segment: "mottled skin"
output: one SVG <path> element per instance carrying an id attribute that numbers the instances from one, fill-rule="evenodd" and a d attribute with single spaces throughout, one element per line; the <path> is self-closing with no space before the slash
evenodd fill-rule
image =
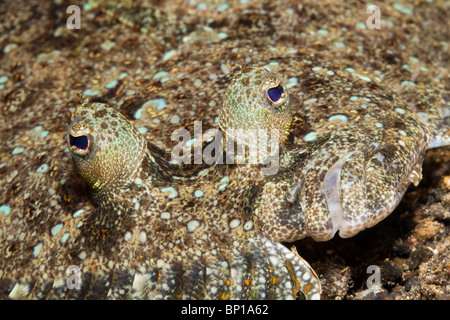
<path id="1" fill-rule="evenodd" d="M 232 2 L 224 14 L 209 6 L 206 10 L 197 10 L 197 4 L 191 1 L 175 13 L 178 17 L 192 19 L 199 28 L 182 40 L 184 31 L 164 39 L 165 18 L 151 16 L 147 21 L 157 21 L 154 33 L 141 30 L 144 23 L 130 24 L 144 35 L 119 25 L 120 16 L 94 9 L 88 14 L 83 10 L 83 28 L 76 32 L 65 28 L 64 13 L 67 5 L 15 1 L 2 22 L 2 62 L 0 70 L 9 77 L 6 83 L 2 83 L 0 128 L 2 136 L 1 161 L 1 203 L 10 207 L 10 212 L 0 211 L 0 248 L 4 258 L 0 260 L 1 297 L 8 297 L 15 287 L 13 297 L 25 297 L 29 286 L 16 286 L 16 281 L 31 283 L 39 279 L 39 285 L 30 297 L 72 297 L 77 298 L 104 297 L 109 278 L 101 278 L 116 266 L 115 280 L 129 288 L 141 263 L 145 246 L 126 246 L 128 236 L 122 229 L 107 237 L 107 229 L 90 227 L 88 221 L 95 222 L 91 205 L 78 181 L 62 137 L 69 122 L 68 109 L 77 102 L 74 93 L 89 89 L 95 100 L 107 102 L 132 119 L 135 112 L 148 100 L 156 98 L 165 99 L 166 107 L 162 110 L 153 105 L 146 106 L 143 118 L 135 120 L 136 127 L 147 129 L 151 142 L 166 150 L 171 148 L 170 133 L 178 127 L 190 128 L 193 120 L 203 120 L 205 128 L 214 126 L 229 80 L 228 74 L 233 64 L 269 66 L 289 87 L 291 105 L 306 108 L 308 113 L 298 112 L 294 119 L 291 137 L 303 137 L 329 118 L 328 107 L 342 102 L 322 81 L 323 77 L 300 62 L 307 56 L 316 66 L 334 62 L 336 70 L 352 83 L 357 79 L 344 69 L 351 66 L 359 74 L 379 77 L 419 114 L 434 119 L 448 113 L 448 45 L 446 27 L 448 23 L 441 3 L 394 1 L 414 10 L 414 16 L 393 9 L 393 1 L 382 2 L 383 30 L 363 30 L 356 24 L 365 21 L 365 6 L 356 1 L 337 4 L 332 1 L 299 3 L 295 0 L 279 7 L 276 2 L 260 1 L 246 5 Z M 52 283 L 54 279 L 67 279 L 66 269 L 72 263 L 81 266 L 88 285 L 92 274 L 98 285 L 87 287 L 83 291 L 67 290 L 63 280 Z M 81 240 L 94 232 L 97 236 L 93 242 L 108 238 L 108 242 L 99 247 L 84 246 Z M 288 191 L 299 182 L 293 179 L 291 169 L 279 173 Z M 373 132 L 367 128 L 356 131 L 355 140 L 369 139 Z M 245 175 L 230 180 L 227 191 L 239 185 L 246 186 Z M 302 103 L 309 95 L 328 100 L 326 104 Z M 170 11 L 181 3 L 165 2 L 161 6 Z M 122 72 L 129 74 L 112 87 L 108 86 Z M 40 139 L 37 124 L 50 133 Z M 322 51 L 329 52 L 319 61 L 312 56 Z M 446 123 L 431 120 L 428 129 Z M 127 291 L 115 290 L 117 297 L 127 296 Z M 216 35 L 221 32 L 229 33 L 226 41 Z M 12 153 L 17 146 L 25 149 L 22 154 Z M 159 71 L 167 71 L 168 77 L 158 78 Z M 100 248 L 114 247 L 113 255 Z M 6 50 L 6 45 L 18 45 L 15 50 Z M 289 235 L 291 231 L 281 231 L 273 234 Z M 323 200 L 312 203 L 324 205 L 326 213 L 327 206 Z M 431 139 L 439 142 L 439 135 L 432 134 Z M 79 228 L 83 222 L 85 226 L 82 236 Z M 166 57 L 167 50 L 173 48 L 174 52 Z M 319 147 L 321 141 L 309 141 Z M 257 203 L 254 198 L 250 198 L 249 204 Z M 141 290 L 146 281 L 139 281 Z M 49 171 L 40 170 L 46 164 Z M 359 96 L 359 90 L 355 89 L 354 96 Z M 115 240 L 120 251 L 112 245 Z M 296 141 L 303 146 L 307 141 Z"/>
<path id="2" fill-rule="evenodd" d="M 121 115 L 107 105 L 85 101 L 74 113 L 72 124 L 68 130 L 68 144 L 71 148 L 76 167 L 87 182 L 91 199 L 98 207 L 91 215 L 76 242 L 80 249 L 102 248 L 91 253 L 103 255 L 115 246 L 122 247 L 120 238 L 125 237 L 132 247 L 120 249 L 128 252 L 133 247 L 142 253 L 136 254 L 143 263 L 136 265 L 136 269 L 145 271 L 143 276 L 156 276 L 147 284 L 133 283 L 134 296 L 145 295 L 141 298 L 195 298 L 200 299 L 293 298 L 299 289 L 309 298 L 317 298 L 320 291 L 320 285 L 313 271 L 299 256 L 280 245 L 271 241 L 258 229 L 254 227 L 252 212 L 246 215 L 241 211 L 248 199 L 250 185 L 229 190 L 228 182 L 232 179 L 238 180 L 240 173 L 227 167 L 215 167 L 184 169 L 170 164 L 165 153 L 151 144 Z M 74 146 L 69 137 L 88 137 L 89 145 L 81 150 Z M 98 239 L 98 227 L 106 233 L 105 238 Z M 122 282 L 119 290 L 124 290 Z"/>
<path id="3" fill-rule="evenodd" d="M 50 281 L 37 280 L 10 284 L 9 298 L 92 298 L 187 299 L 285 299 L 294 298 L 299 290 L 308 298 L 317 299 L 320 292 L 320 284 L 314 272 L 296 253 L 273 241 L 255 225 L 252 212 L 244 215 L 242 211 L 252 194 L 249 186 L 228 186 L 230 179 L 239 181 L 240 172 L 226 167 L 208 167 L 204 169 L 182 170 L 169 162 L 168 156 L 144 138 L 125 117 L 107 105 L 85 101 L 76 110 L 68 129 L 67 140 L 77 170 L 86 182 L 90 199 L 97 207 L 95 211 L 86 215 L 80 224 L 70 230 L 69 240 L 56 236 L 51 240 L 61 242 L 67 254 L 65 265 L 58 265 L 62 269 L 74 265 L 81 265 L 82 281 L 81 289 L 68 290 L 66 284 L 67 274 L 58 274 L 55 269 L 45 277 Z M 92 264 L 98 268 L 92 273 Z"/>
<path id="4" fill-rule="evenodd" d="M 279 172 L 265 184 L 255 214 L 263 222 L 265 230 L 269 230 L 276 241 L 294 241 L 309 236 L 318 241 L 330 240 L 338 230 L 341 237 L 350 237 L 367 228 L 373 226 L 390 214 L 398 204 L 410 183 L 417 185 L 421 179 L 422 161 L 427 148 L 450 144 L 445 117 L 436 122 L 431 129 L 441 128 L 432 132 L 414 111 L 391 91 L 371 78 L 357 74 L 352 70 L 342 70 L 337 66 L 320 60 L 311 55 L 306 55 L 291 66 L 300 72 L 294 76 L 299 80 L 298 87 L 302 90 L 297 93 L 301 102 L 291 108 L 295 111 L 290 140 L 282 148 L 283 153 Z M 226 97 L 234 97 L 225 100 L 222 114 L 226 120 L 220 122 L 222 128 L 248 127 L 240 118 L 254 118 L 249 126 L 271 130 L 276 121 L 266 121 L 265 117 L 259 117 L 259 99 L 268 99 L 261 83 L 274 77 L 267 70 L 258 68 L 246 68 L 238 72 L 227 91 Z M 285 126 L 278 125 L 280 132 L 285 132 Z M 324 87 L 329 94 L 323 95 Z M 263 79 L 253 82 L 248 79 Z M 235 114 L 235 119 L 228 114 Z M 280 120 L 284 115 L 278 114 Z M 433 140 L 440 143 L 429 143 Z"/>
<path id="5" fill-rule="evenodd" d="M 232 130 L 245 129 L 244 135 L 247 140 L 241 139 L 240 143 L 248 145 L 257 143 L 258 135 L 254 136 L 249 134 L 254 130 L 261 129 L 265 130 L 268 135 L 268 145 L 273 140 L 280 144 L 284 144 L 288 136 L 292 118 L 292 108 L 289 102 L 289 95 L 280 78 L 263 68 L 259 69 L 244 68 L 244 70 L 236 74 L 231 81 L 224 97 L 224 102 L 221 111 L 219 125 L 222 131 L 232 138 L 240 140 Z M 279 138 L 271 137 L 272 130 L 277 130 Z"/>

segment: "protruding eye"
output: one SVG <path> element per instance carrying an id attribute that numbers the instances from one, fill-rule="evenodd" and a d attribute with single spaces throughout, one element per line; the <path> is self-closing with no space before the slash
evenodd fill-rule
<path id="1" fill-rule="evenodd" d="M 284 95 L 283 96 L 284 91 L 283 87 L 280 85 L 276 86 L 278 87 L 274 87 L 267 90 L 267 94 L 269 98 L 273 103 L 277 103 Z"/>
<path id="2" fill-rule="evenodd" d="M 89 144 L 89 140 L 87 136 L 86 135 L 74 136 L 70 134 L 69 135 L 69 139 L 70 147 L 78 151 L 87 151 Z"/>

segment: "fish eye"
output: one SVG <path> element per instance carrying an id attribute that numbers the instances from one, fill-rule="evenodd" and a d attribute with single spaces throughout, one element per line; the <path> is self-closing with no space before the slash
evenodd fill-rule
<path id="1" fill-rule="evenodd" d="M 285 94 L 284 88 L 280 85 L 276 86 L 267 90 L 267 95 L 269 99 L 272 103 L 279 103 L 280 101 L 280 99 L 284 98 Z"/>
<path id="2" fill-rule="evenodd" d="M 69 145 L 71 149 L 72 150 L 79 154 L 83 154 L 87 153 L 89 146 L 89 139 L 87 135 L 73 136 L 75 135 L 69 134 Z"/>

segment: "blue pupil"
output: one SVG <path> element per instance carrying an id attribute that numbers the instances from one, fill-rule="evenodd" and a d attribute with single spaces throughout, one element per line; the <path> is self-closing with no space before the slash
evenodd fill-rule
<path id="1" fill-rule="evenodd" d="M 76 137 L 71 135 L 70 136 L 70 144 L 71 146 L 75 146 L 76 148 L 84 150 L 87 149 L 88 145 L 88 140 L 87 136 L 84 135 Z"/>
<path id="2" fill-rule="evenodd" d="M 284 90 L 283 89 L 281 86 L 276 86 L 278 87 L 271 88 L 267 91 L 269 98 L 274 102 L 278 101 L 282 95 Z"/>

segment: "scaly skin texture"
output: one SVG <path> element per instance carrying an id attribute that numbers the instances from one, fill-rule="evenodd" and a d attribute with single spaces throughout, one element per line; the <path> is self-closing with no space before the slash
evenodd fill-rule
<path id="1" fill-rule="evenodd" d="M 220 113 L 219 128 L 231 138 L 236 139 L 242 144 L 249 145 L 258 144 L 258 134 L 252 135 L 252 130 L 263 129 L 267 135 L 267 142 L 269 146 L 273 140 L 278 144 L 284 144 L 288 136 L 292 118 L 292 110 L 289 100 L 288 92 L 278 77 L 267 70 L 263 68 L 259 69 L 245 68 L 242 71 L 237 73 L 232 79 L 224 97 L 224 102 Z M 232 132 L 240 129 L 245 130 L 242 134 L 247 141 L 238 137 L 239 133 Z M 272 130 L 276 130 L 278 139 L 271 136 Z"/>
<path id="2" fill-rule="evenodd" d="M 298 96 L 300 103 L 293 107 L 295 114 L 292 129 L 292 139 L 283 146 L 283 159 L 279 172 L 265 186 L 255 214 L 264 222 L 265 229 L 270 231 L 276 241 L 294 241 L 309 236 L 318 241 L 330 240 L 338 230 L 341 237 L 350 237 L 362 230 L 375 225 L 393 211 L 411 182 L 417 185 L 421 179 L 421 168 L 424 154 L 431 141 L 430 131 L 415 112 L 392 92 L 371 78 L 355 75 L 353 71 L 342 70 L 336 65 L 322 61 L 307 53 L 298 56 L 297 61 L 288 60 L 291 68 L 299 71 L 288 75 L 299 79 L 298 87 L 303 89 Z M 267 121 L 265 114 L 259 113 L 260 100 L 270 100 L 260 84 L 273 77 L 266 69 L 246 68 L 236 74 L 227 91 L 222 113 L 227 121 L 221 121 L 221 128 L 238 128 L 259 127 L 268 131 L 275 125 L 282 133 L 286 127 L 278 121 Z M 273 110 L 269 115 L 281 119 L 285 116 Z M 242 122 L 242 118 L 253 119 L 248 125 Z M 332 100 L 330 95 L 339 95 L 339 100 Z M 321 87 L 309 85 L 321 81 Z M 324 86 L 330 94 L 324 95 Z M 282 57 L 277 61 L 286 63 Z M 325 105 L 328 112 L 322 112 Z"/>
<path id="3" fill-rule="evenodd" d="M 67 30 L 65 12 L 69 3 L 33 1 L 2 2 L 0 70 L 0 134 L 2 138 L 0 152 L 0 290 L 3 297 L 8 297 L 15 286 L 14 297 L 26 296 L 15 282 L 34 283 L 38 278 L 44 289 L 41 297 L 103 297 L 102 292 L 86 288 L 82 291 L 66 290 L 64 281 L 53 282 L 52 277 L 67 280 L 66 269 L 74 258 L 89 283 L 89 275 L 100 275 L 116 264 L 92 248 L 83 254 L 82 242 L 75 244 L 69 234 L 76 235 L 97 207 L 89 199 L 79 174 L 75 171 L 64 134 L 79 101 L 76 94 L 82 91 L 94 101 L 105 102 L 121 112 L 158 148 L 169 152 L 174 145 L 170 138 L 174 129 L 185 128 L 192 134 L 194 121 L 202 120 L 204 130 L 216 127 L 226 90 L 235 64 L 267 67 L 286 84 L 292 107 L 303 106 L 303 91 L 322 99 L 328 97 L 330 103 L 309 105 L 306 115 L 298 112 L 291 130 L 292 137 L 303 137 L 329 118 L 328 107 L 339 104 L 341 99 L 321 83 L 325 76 L 301 59 L 310 54 L 313 62 L 330 69 L 329 62 L 336 65 L 337 74 L 370 90 L 370 84 L 358 80 L 351 73 L 374 78 L 390 88 L 427 123 L 432 145 L 444 138 L 449 122 L 436 121 L 448 112 L 448 5 L 442 1 L 383 1 L 379 3 L 383 22 L 380 30 L 369 30 L 363 26 L 367 18 L 365 5 L 358 1 L 287 1 L 281 6 L 272 1 L 213 3 L 162 1 L 157 7 L 139 2 L 131 10 L 116 1 L 108 1 L 110 6 L 83 6 L 81 30 Z M 388 298 L 436 299 L 448 296 L 448 259 L 449 253 L 448 220 L 448 188 L 445 183 L 448 172 L 448 147 L 433 153 L 434 164 L 441 165 L 437 177 L 428 181 L 427 187 L 408 193 L 410 202 L 400 214 L 393 215 L 395 228 L 384 223 L 343 242 L 338 237 L 309 249 L 314 244 L 306 239 L 296 244 L 300 253 L 313 252 L 312 262 L 317 265 L 327 298 L 359 298 L 365 287 L 367 266 L 389 260 L 403 270 L 401 259 L 412 260 L 415 255 L 399 259 L 392 250 L 395 241 L 418 251 L 422 247 L 433 248 L 433 258 L 422 263 L 412 263 L 400 278 L 412 283 L 397 282 L 395 290 L 383 289 Z M 132 283 L 137 270 L 130 266 L 130 256 L 140 258 L 131 251 L 121 263 L 126 268 L 116 274 L 117 283 Z M 292 179 L 293 173 L 280 171 L 291 179 L 281 179 L 289 191 L 299 182 Z M 117 244 L 126 248 L 125 236 L 117 230 Z M 246 185 L 246 180 L 230 180 L 228 190 L 238 184 Z M 374 132 L 367 130 L 357 140 L 367 141 Z M 127 295 L 127 291 L 116 290 L 118 297 Z M 145 286 L 145 277 L 139 276 L 140 287 Z M 97 238 L 101 239 L 105 231 L 100 227 Z M 312 204 L 319 204 L 327 206 L 323 199 Z M 339 294 L 332 295 L 334 288 L 338 288 Z M 166 35 L 166 28 L 175 30 Z M 360 241 L 368 234 L 370 240 Z M 318 114 L 310 113 L 314 106 Z M 249 198 L 250 205 L 257 199 Z M 303 76 L 313 81 L 303 81 Z"/>
<path id="4" fill-rule="evenodd" d="M 6 284 L 4 291 L 10 289 L 8 297 L 15 299 L 31 298 L 182 299 L 293 299 L 300 289 L 308 299 L 317 299 L 320 295 L 320 282 L 308 264 L 295 253 L 273 241 L 255 225 L 252 208 L 245 209 L 258 185 L 238 185 L 229 182 L 245 179 L 239 171 L 226 166 L 187 169 L 170 164 L 168 156 L 144 138 L 125 117 L 107 105 L 99 103 L 89 103 L 86 98 L 75 111 L 67 135 L 67 142 L 77 170 L 86 182 L 90 198 L 97 207 L 93 212 L 86 213 L 79 223 L 70 227 L 57 224 L 50 229 L 51 238 L 45 237 L 27 254 L 17 257 L 7 265 L 7 272 L 20 281 Z M 30 259 L 47 260 L 55 251 L 66 256 L 61 262 L 42 274 L 33 274 L 27 279 L 20 275 L 14 262 L 23 262 Z M 77 266 L 82 275 L 80 288 L 71 289 L 67 281 L 72 266 Z"/>

